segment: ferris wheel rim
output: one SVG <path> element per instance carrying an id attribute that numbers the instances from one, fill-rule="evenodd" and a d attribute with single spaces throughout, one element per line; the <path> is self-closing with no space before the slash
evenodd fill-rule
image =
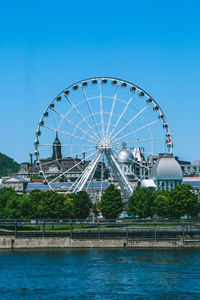
<path id="1" fill-rule="evenodd" d="M 41 127 L 41 123 L 44 118 L 45 113 L 50 109 L 50 105 L 56 100 L 58 96 L 65 95 L 65 91 L 69 90 L 75 86 L 77 86 L 86 82 L 95 80 L 99 81 L 99 85 L 100 85 L 102 80 L 113 81 L 115 80 L 119 83 L 118 88 L 122 83 L 126 83 L 126 84 L 131 87 L 135 87 L 136 91 L 143 92 L 146 97 L 150 99 L 151 99 L 153 104 L 158 106 L 159 110 L 159 112 L 163 114 L 163 118 L 164 120 L 167 124 L 167 129 L 165 128 L 167 133 L 170 137 L 171 139 L 171 132 L 170 127 L 165 114 L 164 113 L 161 107 L 153 97 L 143 89 L 141 88 L 137 85 L 133 83 L 126 80 L 115 77 L 103 76 L 98 76 L 96 77 L 92 77 L 82 80 L 76 82 L 70 85 L 64 89 L 54 97 L 43 112 L 43 113 L 39 121 L 39 123 L 36 132 L 36 139 L 38 139 L 38 137 L 37 133 Z M 172 153 L 172 144 L 170 147 L 169 153 Z M 35 147 L 35 149 L 38 149 L 38 143 Z M 39 160 L 39 155 L 37 156 L 36 154 L 37 160 Z M 85 87 L 82 84 L 82 91 Z M 108 124 L 109 125 L 111 121 L 110 118 Z M 107 132 L 109 128 L 110 127 L 108 125 Z M 120 138 L 115 141 L 121 139 L 123 138 Z M 92 116 L 95 114 L 91 114 Z M 158 119 L 157 121 L 154 122 L 158 122 Z M 130 135 L 131 133 L 127 134 Z M 51 188 L 53 187 L 48 186 Z M 99 97 L 98 95 L 97 98 Z M 101 112 L 102 114 L 102 109 Z"/>
<path id="2" fill-rule="evenodd" d="M 51 104 L 55 101 L 57 97 L 63 94 L 64 94 L 65 91 L 70 89 L 74 86 L 78 85 L 84 82 L 87 82 L 93 80 L 115 80 L 120 82 L 121 83 L 126 83 L 130 86 L 131 86 L 135 87 L 138 91 L 143 92 L 144 92 L 145 95 L 151 99 L 153 103 L 159 107 L 159 111 L 162 113 L 167 124 L 167 134 L 168 132 L 171 140 L 172 138 L 172 136 L 170 128 L 169 123 L 165 114 L 162 108 L 161 107 L 153 97 L 142 88 L 135 84 L 131 82 L 117 77 L 103 76 L 97 76 L 95 77 L 91 77 L 81 80 L 78 81 L 72 84 L 71 84 L 64 89 L 53 98 L 47 106 L 45 110 L 44 110 L 39 122 L 36 132 L 36 134 L 40 127 L 40 123 L 43 119 L 44 115 L 48 110 Z M 173 149 L 172 143 L 170 147 L 169 153 L 172 153 L 172 147 Z"/>

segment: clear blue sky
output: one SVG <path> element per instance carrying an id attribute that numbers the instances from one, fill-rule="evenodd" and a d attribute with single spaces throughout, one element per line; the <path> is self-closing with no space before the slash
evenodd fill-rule
<path id="1" fill-rule="evenodd" d="M 0 152 L 9 155 L 19 162 L 28 160 L 28 154 L 33 151 L 34 134 L 40 117 L 44 109 L 56 94 L 72 83 L 88 77 L 99 76 L 109 76 L 118 77 L 132 82 L 144 89 L 158 102 L 163 109 L 170 124 L 174 142 L 174 154 L 183 159 L 189 160 L 200 159 L 200 39 L 200 1 L 155 0 L 127 1 L 72 1 L 56 0 L 12 1 L 2 1 L 0 12 L 0 95 L 1 99 L 0 120 L 1 124 L 0 137 Z"/>

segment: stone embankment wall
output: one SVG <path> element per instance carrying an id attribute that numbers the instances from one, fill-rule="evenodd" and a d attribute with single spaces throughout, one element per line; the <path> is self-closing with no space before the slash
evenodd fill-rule
<path id="1" fill-rule="evenodd" d="M 200 248 L 200 241 L 188 240 L 183 241 L 182 239 L 178 240 L 162 240 L 164 241 L 158 240 L 137 240 L 115 239 L 75 239 L 54 237 L 48 238 L 16 238 L 13 236 L 4 236 L 0 238 L 0 249 L 27 249 L 50 248 L 192 248 L 190 247 L 196 248 Z"/>

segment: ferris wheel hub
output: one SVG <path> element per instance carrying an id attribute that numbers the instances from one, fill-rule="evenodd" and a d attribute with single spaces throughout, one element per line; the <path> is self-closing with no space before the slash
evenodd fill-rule
<path id="1" fill-rule="evenodd" d="M 96 148 L 101 151 L 108 150 L 108 149 L 112 149 L 112 146 L 110 140 L 106 138 L 102 138 L 100 142 L 97 144 Z"/>

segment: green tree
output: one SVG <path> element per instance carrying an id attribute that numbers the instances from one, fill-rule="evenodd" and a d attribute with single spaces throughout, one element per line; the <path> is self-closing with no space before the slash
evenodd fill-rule
<path id="1" fill-rule="evenodd" d="M 170 208 L 170 200 L 169 196 L 165 193 L 162 192 L 158 194 L 155 193 L 154 196 L 155 198 L 153 204 L 153 208 L 154 214 L 158 215 L 160 217 L 165 217 L 169 216 Z"/>
<path id="2" fill-rule="evenodd" d="M 18 197 L 13 197 L 8 200 L 5 208 L 5 218 L 12 219 L 17 219 L 21 218 L 21 215 L 19 207 L 19 195 L 16 196 Z"/>
<path id="3" fill-rule="evenodd" d="M 189 215 L 193 218 L 197 217 L 200 212 L 200 204 L 198 200 L 198 196 L 197 194 L 193 194 L 192 196 L 188 198 L 187 203 L 187 214 Z"/>
<path id="4" fill-rule="evenodd" d="M 128 201 L 128 207 L 127 211 L 129 215 L 139 216 L 141 218 L 153 217 L 153 199 L 154 201 L 153 193 L 152 191 L 146 188 L 142 187 L 136 187 Z"/>
<path id="5" fill-rule="evenodd" d="M 12 191 L 4 209 L 4 218 L 12 218 L 10 219 L 17 218 L 30 218 L 32 217 L 33 209 L 33 204 L 28 194 L 18 194 L 14 192 L 13 194 Z"/>
<path id="6" fill-rule="evenodd" d="M 17 198 L 18 196 L 16 192 L 11 188 L 7 188 L 5 187 L 1 189 L 0 190 L 0 218 L 7 218 L 7 213 L 9 213 L 5 210 L 8 200 L 10 199 Z"/>
<path id="7" fill-rule="evenodd" d="M 40 218 L 63 218 L 63 207 L 65 198 L 64 195 L 58 193 L 54 191 L 46 191 L 48 192 L 43 192 L 42 198 L 40 202 L 38 207 L 38 211 Z"/>
<path id="8" fill-rule="evenodd" d="M 40 191 L 42 190 L 36 189 L 34 190 L 32 190 L 29 195 L 30 203 L 31 201 L 32 205 L 31 218 L 41 218 L 42 216 L 42 211 L 41 213 L 42 206 L 41 201 L 42 203 L 42 200 L 45 196 L 45 192 Z"/>
<path id="9" fill-rule="evenodd" d="M 176 187 L 172 190 L 171 189 L 170 196 L 171 199 L 170 204 L 170 213 L 172 217 L 179 218 L 187 214 L 193 217 L 194 217 L 199 213 L 199 209 L 198 198 L 194 193 L 192 186 L 187 184 L 188 185 L 183 184 Z"/>
<path id="10" fill-rule="evenodd" d="M 29 219 L 32 218 L 33 214 L 33 203 L 30 198 L 29 195 L 25 194 L 23 194 L 19 196 L 17 206 L 17 214 L 19 218 L 25 218 Z"/>
<path id="11" fill-rule="evenodd" d="M 121 196 L 120 190 L 117 189 L 114 184 L 110 184 L 103 194 L 98 204 L 98 208 L 99 208 L 103 216 L 107 219 L 116 219 L 123 209 L 123 204 Z"/>
<path id="12" fill-rule="evenodd" d="M 90 212 L 90 210 L 92 207 L 92 203 L 90 199 L 89 194 L 85 191 L 81 191 L 75 194 L 74 195 L 74 217 L 78 219 L 84 219 L 88 217 Z"/>
<path id="13" fill-rule="evenodd" d="M 66 197 L 65 201 L 64 199 L 63 212 L 63 218 L 67 218 L 71 219 L 74 218 L 74 194 L 68 194 Z"/>

